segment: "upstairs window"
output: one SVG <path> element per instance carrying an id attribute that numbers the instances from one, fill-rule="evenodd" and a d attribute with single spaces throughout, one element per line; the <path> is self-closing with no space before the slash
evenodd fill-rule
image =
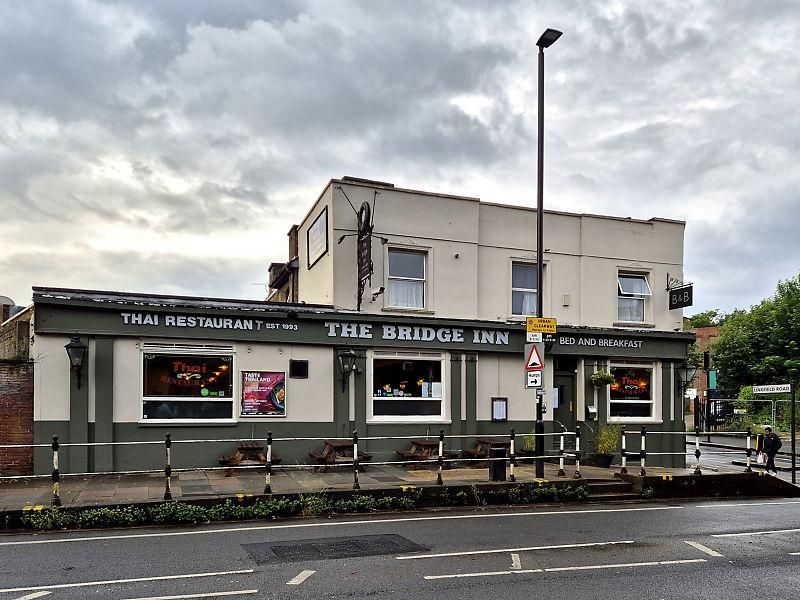
<path id="1" fill-rule="evenodd" d="M 537 313 L 538 276 L 536 264 L 514 262 L 512 265 L 512 315 L 533 315 Z"/>
<path id="2" fill-rule="evenodd" d="M 645 314 L 646 299 L 652 295 L 650 287 L 646 276 L 642 274 L 632 274 L 620 273 L 618 276 L 618 320 L 624 322 L 645 322 Z"/>
<path id="3" fill-rule="evenodd" d="M 425 308 L 425 300 L 426 252 L 395 249 L 388 249 L 388 305 L 392 307 L 413 308 Z"/>

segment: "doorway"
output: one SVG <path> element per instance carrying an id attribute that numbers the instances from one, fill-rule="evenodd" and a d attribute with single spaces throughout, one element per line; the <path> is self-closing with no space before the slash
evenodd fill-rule
<path id="1" fill-rule="evenodd" d="M 559 432 L 561 424 L 570 432 L 575 432 L 576 418 L 576 373 L 577 359 L 568 357 L 557 357 L 555 361 L 554 378 L 553 382 L 554 390 L 552 403 L 553 409 L 554 431 Z M 567 447 L 574 447 L 574 436 L 569 436 L 565 439 Z M 559 436 L 553 436 L 554 448 L 559 448 Z"/>

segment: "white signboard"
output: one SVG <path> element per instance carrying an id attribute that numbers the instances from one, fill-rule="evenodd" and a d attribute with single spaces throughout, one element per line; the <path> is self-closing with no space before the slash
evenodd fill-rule
<path id="1" fill-rule="evenodd" d="M 542 388 L 542 370 L 537 370 L 535 371 L 526 371 L 526 388 Z"/>
<path id="2" fill-rule="evenodd" d="M 764 385 L 760 386 L 753 386 L 752 390 L 754 394 L 766 394 L 783 393 L 787 393 L 791 391 L 791 385 L 787 383 L 787 384 Z"/>
<path id="3" fill-rule="evenodd" d="M 328 216 L 326 207 L 309 228 L 307 231 L 307 248 L 308 268 L 310 269 L 328 250 Z"/>
<path id="4" fill-rule="evenodd" d="M 526 332 L 526 343 L 543 343 L 543 334 L 540 332 Z"/>

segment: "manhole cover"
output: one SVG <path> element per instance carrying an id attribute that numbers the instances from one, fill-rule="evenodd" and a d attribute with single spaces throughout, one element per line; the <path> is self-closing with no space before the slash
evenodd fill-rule
<path id="1" fill-rule="evenodd" d="M 253 560 L 260 564 L 276 562 L 291 562 L 315 560 L 323 560 L 405 553 L 429 550 L 399 535 L 388 534 L 367 536 L 324 538 L 317 539 L 245 544 L 243 546 Z"/>

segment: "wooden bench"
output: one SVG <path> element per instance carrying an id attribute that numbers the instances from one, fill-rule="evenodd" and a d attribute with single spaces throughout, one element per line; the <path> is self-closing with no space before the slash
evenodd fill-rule
<path id="1" fill-rule="evenodd" d="M 263 446 L 255 442 L 241 442 L 235 453 L 229 456 L 224 456 L 219 459 L 220 466 L 229 467 L 233 467 L 250 464 L 262 464 L 266 465 L 267 461 L 265 452 Z M 276 465 L 281 463 L 281 458 L 273 452 L 271 458 L 271 464 Z M 225 476 L 233 476 L 233 469 L 230 468 L 225 471 Z"/>

